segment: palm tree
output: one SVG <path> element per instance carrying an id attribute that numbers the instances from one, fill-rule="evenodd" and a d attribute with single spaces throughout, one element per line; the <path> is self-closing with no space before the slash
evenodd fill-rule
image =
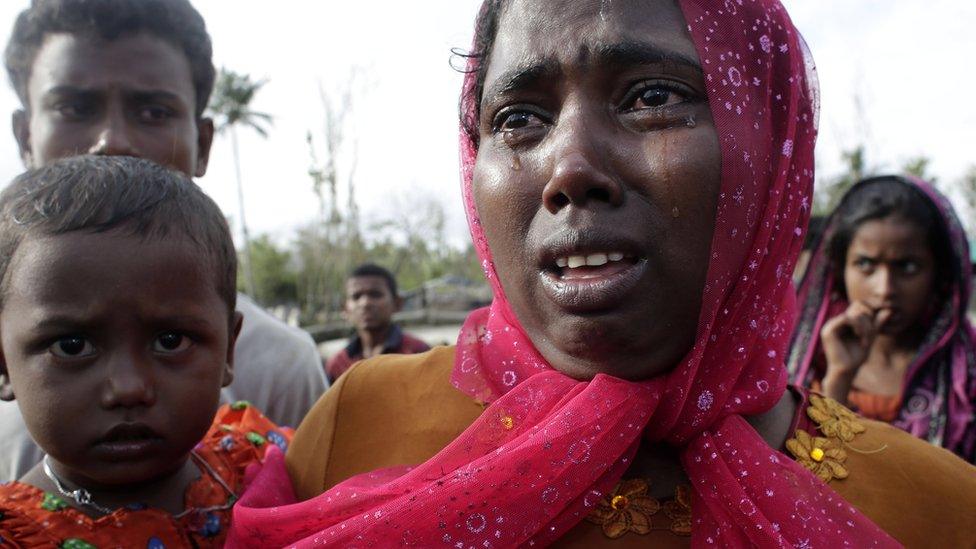
<path id="1" fill-rule="evenodd" d="M 266 113 L 254 111 L 250 108 L 250 104 L 259 89 L 265 84 L 266 80 L 252 81 L 249 75 L 237 73 L 233 71 L 221 68 L 217 77 L 210 107 L 217 131 L 221 133 L 229 131 L 231 139 L 237 184 L 240 220 L 243 238 L 245 284 L 249 295 L 257 299 L 251 258 L 250 239 L 245 216 L 244 196 L 240 166 L 237 127 L 250 128 L 263 138 L 267 138 L 268 134 L 266 126 L 272 124 L 272 116 Z"/>

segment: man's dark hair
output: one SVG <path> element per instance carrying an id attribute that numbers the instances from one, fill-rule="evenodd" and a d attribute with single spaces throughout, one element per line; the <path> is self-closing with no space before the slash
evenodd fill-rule
<path id="1" fill-rule="evenodd" d="M 395 300 L 398 296 L 398 292 L 396 280 L 392 273 L 385 268 L 375 264 L 367 263 L 359 266 L 352 270 L 348 278 L 372 276 L 383 278 L 386 282 L 391 294 Z"/>
<path id="2" fill-rule="evenodd" d="M 78 231 L 93 233 L 116 231 L 150 240 L 183 237 L 199 247 L 202 255 L 208 258 L 215 275 L 215 287 L 233 317 L 236 305 L 236 253 L 227 223 L 218 206 L 188 177 L 147 160 L 122 156 L 79 156 L 61 160 L 18 176 L 0 195 L 0 308 L 7 294 L 11 262 L 20 244 L 27 238 L 57 235 Z"/>
<path id="3" fill-rule="evenodd" d="M 124 36 L 144 31 L 167 41 L 185 54 L 190 65 L 196 98 L 196 117 L 201 118 L 207 105 L 214 85 L 215 71 L 212 61 L 212 43 L 202 17 L 187 0 L 32 0 L 31 6 L 18 16 L 5 51 L 6 68 L 12 84 L 25 108 L 30 109 L 27 88 L 34 62 L 46 36 L 53 33 L 66 33 L 89 39 L 110 42 Z"/>
<path id="4" fill-rule="evenodd" d="M 848 249 L 857 231 L 865 222 L 893 217 L 913 224 L 925 232 L 926 240 L 935 260 L 936 278 L 937 284 L 950 280 L 953 269 L 954 256 L 949 245 L 948 231 L 936 206 L 931 199 L 899 176 L 879 176 L 861 181 L 849 190 L 834 214 L 837 218 L 827 243 L 827 248 L 838 291 L 845 295 L 844 274 Z"/>

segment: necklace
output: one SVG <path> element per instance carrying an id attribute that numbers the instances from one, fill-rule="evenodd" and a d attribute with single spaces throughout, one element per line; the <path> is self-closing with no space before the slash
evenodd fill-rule
<path id="1" fill-rule="evenodd" d="M 71 499 L 83 507 L 87 507 L 105 515 L 111 514 L 118 510 L 103 506 L 94 501 L 89 491 L 79 486 L 74 490 L 69 490 L 53 470 L 50 464 L 49 456 L 45 455 L 43 462 L 43 469 L 46 475 L 55 485 L 61 495 Z M 224 504 L 199 508 L 189 508 L 177 514 L 171 515 L 175 519 L 179 519 L 191 513 L 206 513 L 214 511 L 230 509 L 238 498 L 234 492 L 209 464 L 192 450 L 190 454 L 197 466 L 217 481 L 228 494 L 228 499 Z"/>

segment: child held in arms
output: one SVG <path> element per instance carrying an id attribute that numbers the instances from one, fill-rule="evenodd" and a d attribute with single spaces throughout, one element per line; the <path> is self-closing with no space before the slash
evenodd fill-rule
<path id="1" fill-rule="evenodd" d="M 0 545 L 87 548 L 117 546 L 157 548 L 222 546 L 233 506 L 242 487 L 244 468 L 261 459 L 269 445 L 286 446 L 291 436 L 244 402 L 218 408 L 221 388 L 232 382 L 234 343 L 243 321 L 235 309 L 236 254 L 226 222 L 218 207 L 186 176 L 141 159 L 84 156 L 60 161 L 19 176 L 0 196 L 0 398 L 17 401 L 31 435 L 48 456 L 18 481 L 0 485 Z"/>

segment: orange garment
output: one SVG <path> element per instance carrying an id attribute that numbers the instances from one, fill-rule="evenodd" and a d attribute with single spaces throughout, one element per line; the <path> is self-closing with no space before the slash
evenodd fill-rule
<path id="1" fill-rule="evenodd" d="M 848 401 L 852 409 L 854 409 L 863 416 L 867 418 L 889 423 L 893 421 L 897 418 L 902 402 L 901 395 L 895 395 L 891 396 L 874 394 L 861 391 L 853 387 L 848 394 Z"/>
<path id="2" fill-rule="evenodd" d="M 77 549 L 101 549 L 109 547 L 135 547 L 151 549 L 190 547 L 222 547 L 231 515 L 231 508 L 206 512 L 191 512 L 179 519 L 160 509 L 131 507 L 117 510 L 109 515 L 94 519 L 69 506 L 64 498 L 19 481 L 0 485 L 0 547 L 31 547 Z M 233 504 L 243 487 L 244 472 L 247 466 L 261 459 L 270 443 L 286 449 L 292 438 L 293 430 L 278 427 L 245 401 L 220 407 L 211 427 L 194 451 L 221 479 L 235 493 L 231 494 L 204 467 L 200 467 L 201 477 L 188 486 L 185 495 L 185 508 L 192 509 Z"/>
<path id="3" fill-rule="evenodd" d="M 381 355 L 356 364 L 322 397 L 300 426 L 286 458 L 297 496 L 302 499 L 313 497 L 349 477 L 383 467 L 418 464 L 432 457 L 465 429 L 480 415 L 483 406 L 452 387 L 450 380 L 454 359 L 454 347 L 439 347 L 422 355 Z M 976 547 L 976 531 L 972 526 L 972 509 L 976 509 L 976 469 L 950 452 L 931 445 L 885 423 L 859 418 L 833 401 L 797 393 L 797 409 L 786 448 L 780 450 L 817 474 L 836 492 L 899 541 L 910 547 Z M 563 547 L 689 547 L 691 526 L 688 502 L 680 498 L 655 500 L 641 494 L 637 480 L 653 486 L 654 479 L 632 479 L 626 476 L 617 492 L 595 507 L 599 510 L 568 532 L 556 545 Z M 797 502 L 797 513 L 807 513 L 816 521 L 816 509 L 803 508 L 803 502 Z M 615 510 L 613 495 L 625 495 Z M 607 535 L 625 529 L 619 537 L 612 538 Z"/>
<path id="4" fill-rule="evenodd" d="M 847 395 L 848 406 L 862 416 L 869 419 L 890 423 L 896 419 L 900 410 L 902 402 L 902 395 L 881 395 L 863 391 L 852 387 Z M 814 380 L 811 385 L 812 390 L 816 392 L 823 391 L 820 380 Z"/>

